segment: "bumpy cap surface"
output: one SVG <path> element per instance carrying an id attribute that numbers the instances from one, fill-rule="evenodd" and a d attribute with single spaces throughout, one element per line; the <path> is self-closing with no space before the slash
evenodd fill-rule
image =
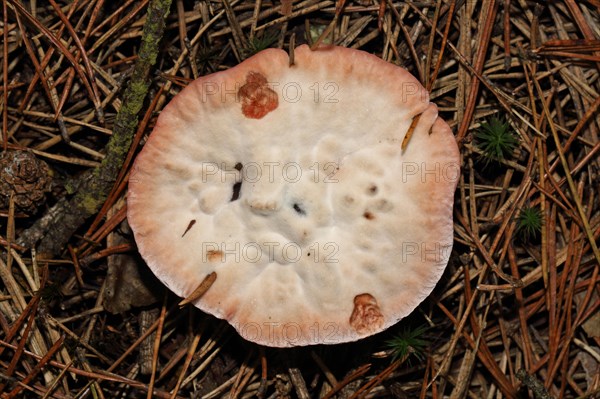
<path id="1" fill-rule="evenodd" d="M 448 125 L 440 119 L 425 90 L 410 73 L 362 51 L 333 47 L 313 51 L 302 45 L 295 50 L 295 64 L 290 67 L 287 52 L 269 48 L 231 69 L 195 80 L 164 108 L 148 141 L 133 166 L 128 197 L 128 216 L 140 252 L 157 277 L 179 296 L 188 297 L 209 275 L 217 277 L 206 293 L 194 303 L 197 307 L 231 323 L 244 338 L 264 345 L 280 347 L 353 341 L 386 329 L 411 312 L 432 291 L 447 263 L 453 240 L 452 212 L 453 196 L 459 173 L 458 149 Z M 420 115 L 407 149 L 401 151 L 401 143 L 415 117 Z"/>

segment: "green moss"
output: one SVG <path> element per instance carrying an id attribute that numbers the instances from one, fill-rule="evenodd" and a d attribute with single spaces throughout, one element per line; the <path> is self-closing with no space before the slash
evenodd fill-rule
<path id="1" fill-rule="evenodd" d="M 475 134 L 475 144 L 483 153 L 484 163 L 488 163 L 493 160 L 496 161 L 508 158 L 512 155 L 518 144 L 518 139 L 508 122 L 496 117 L 492 117 L 489 121 L 482 123 L 480 128 Z"/>
<path id="2" fill-rule="evenodd" d="M 398 334 L 386 342 L 386 346 L 392 351 L 392 361 L 399 359 L 404 359 L 410 366 L 411 360 L 413 357 L 420 362 L 424 360 L 424 353 L 429 344 L 429 342 L 422 337 L 428 329 L 427 325 L 422 325 L 415 328 L 405 328 Z"/>
<path id="3" fill-rule="evenodd" d="M 72 195 L 76 193 L 76 186 L 73 181 L 70 180 L 65 183 L 64 187 L 67 193 L 67 194 Z"/>
<path id="4" fill-rule="evenodd" d="M 97 211 L 102 205 L 103 201 L 93 197 L 92 195 L 82 195 L 80 199 L 79 205 L 88 215 L 92 215 L 97 212 Z"/>
<path id="5" fill-rule="evenodd" d="M 87 216 L 91 216 L 98 211 L 110 190 L 128 152 L 138 123 L 138 115 L 142 109 L 149 87 L 148 77 L 151 66 L 155 64 L 159 51 L 159 44 L 165 25 L 164 19 L 169 11 L 171 0 L 153 0 L 149 6 L 138 59 L 135 66 L 134 71 L 125 91 L 121 108 L 116 118 L 113 133 L 106 147 L 106 156 L 98 167 L 90 174 L 84 189 L 77 194 L 75 200 L 77 205 Z"/>
<path id="6" fill-rule="evenodd" d="M 541 231 L 543 219 L 542 214 L 538 207 L 527 206 L 521 210 L 517 220 L 517 232 L 523 240 L 527 242 L 536 238 Z"/>
<path id="7" fill-rule="evenodd" d="M 251 40 L 249 40 L 247 48 L 244 51 L 244 55 L 246 58 L 251 56 L 255 54 L 272 46 L 278 39 L 279 33 L 275 31 L 269 31 L 256 36 Z"/>
<path id="8" fill-rule="evenodd" d="M 122 107 L 121 112 L 126 116 L 133 115 L 137 115 L 141 109 L 148 90 L 148 83 L 142 82 L 131 81 L 127 89 L 125 96 L 125 100 Z"/>

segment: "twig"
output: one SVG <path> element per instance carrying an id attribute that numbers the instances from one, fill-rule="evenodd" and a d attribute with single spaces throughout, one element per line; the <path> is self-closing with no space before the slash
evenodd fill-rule
<path id="1" fill-rule="evenodd" d="M 541 382 L 533 376 L 528 374 L 522 369 L 517 371 L 516 375 L 519 380 L 523 382 L 524 385 L 531 389 L 536 399 L 554 399 L 554 397 L 548 393 Z"/>
<path id="2" fill-rule="evenodd" d="M 106 149 L 106 156 L 102 161 L 101 165 L 83 177 L 76 193 L 70 200 L 61 201 L 51 211 L 55 216 L 47 226 L 38 222 L 20 236 L 19 241 L 23 246 L 32 247 L 41 238 L 37 254 L 49 257 L 59 252 L 83 222 L 99 210 L 112 187 L 121 167 L 131 143 L 138 120 L 137 116 L 142 107 L 149 85 L 148 80 L 151 68 L 155 64 L 158 53 L 158 48 L 165 26 L 165 20 L 172 0 L 153 0 L 149 6 L 138 59 L 135 65 L 133 73 L 124 95 L 122 106 L 116 118 L 111 138 Z M 53 230 L 53 234 L 44 235 L 48 230 Z"/>

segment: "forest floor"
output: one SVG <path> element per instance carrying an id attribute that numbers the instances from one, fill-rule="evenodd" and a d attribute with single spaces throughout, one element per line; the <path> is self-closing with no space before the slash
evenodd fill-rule
<path id="1" fill-rule="evenodd" d="M 267 398 L 600 398 L 600 173 L 600 74 L 600 2 L 596 0 L 480 0 L 383 1 L 383 6 L 370 0 L 348 0 L 341 9 L 333 0 L 270 1 L 266 0 L 173 0 L 158 50 L 156 66 L 151 67 L 149 91 L 135 126 L 120 146 L 108 145 L 116 132 L 117 114 L 131 111 L 124 94 L 135 65 L 145 61 L 139 53 L 149 0 L 34 1 L 2 0 L 0 83 L 2 124 L 0 176 L 0 398 L 242 398 L 256 396 Z M 178 307 L 179 297 L 161 288 L 136 252 L 135 243 L 125 223 L 127 182 L 132 162 L 165 104 L 193 78 L 230 68 L 264 48 L 282 48 L 319 41 L 363 50 L 409 70 L 428 90 L 459 142 L 462 171 L 454 200 L 454 246 L 446 272 L 431 295 L 411 315 L 387 331 L 354 343 L 286 349 L 265 348 L 243 340 L 230 325 L 190 306 Z M 94 188 L 101 191 L 84 212 L 66 202 Z M 110 169 L 100 177 L 92 171 Z"/>

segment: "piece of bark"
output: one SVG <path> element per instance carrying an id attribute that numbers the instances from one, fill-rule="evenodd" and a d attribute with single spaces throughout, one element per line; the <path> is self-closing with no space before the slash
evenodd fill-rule
<path id="1" fill-rule="evenodd" d="M 140 343 L 138 361 L 140 368 L 140 374 L 145 375 L 149 375 L 152 371 L 152 367 L 153 351 L 156 332 L 155 331 Z M 143 335 L 157 319 L 159 316 L 159 309 L 152 309 L 148 310 L 144 310 L 139 314 L 140 335 Z"/>
<path id="2" fill-rule="evenodd" d="M 147 306 L 156 303 L 163 295 L 164 291 L 164 287 L 156 278 L 148 268 L 138 254 L 125 254 L 110 255 L 107 260 L 108 268 L 105 283 L 105 292 L 103 306 L 106 310 L 112 313 L 122 313 L 134 307 L 138 307 Z M 132 238 L 127 239 L 119 233 L 115 232 L 109 235 L 108 242 L 109 247 L 131 242 Z M 121 225 L 121 230 L 128 231 L 128 226 L 125 220 Z"/>

